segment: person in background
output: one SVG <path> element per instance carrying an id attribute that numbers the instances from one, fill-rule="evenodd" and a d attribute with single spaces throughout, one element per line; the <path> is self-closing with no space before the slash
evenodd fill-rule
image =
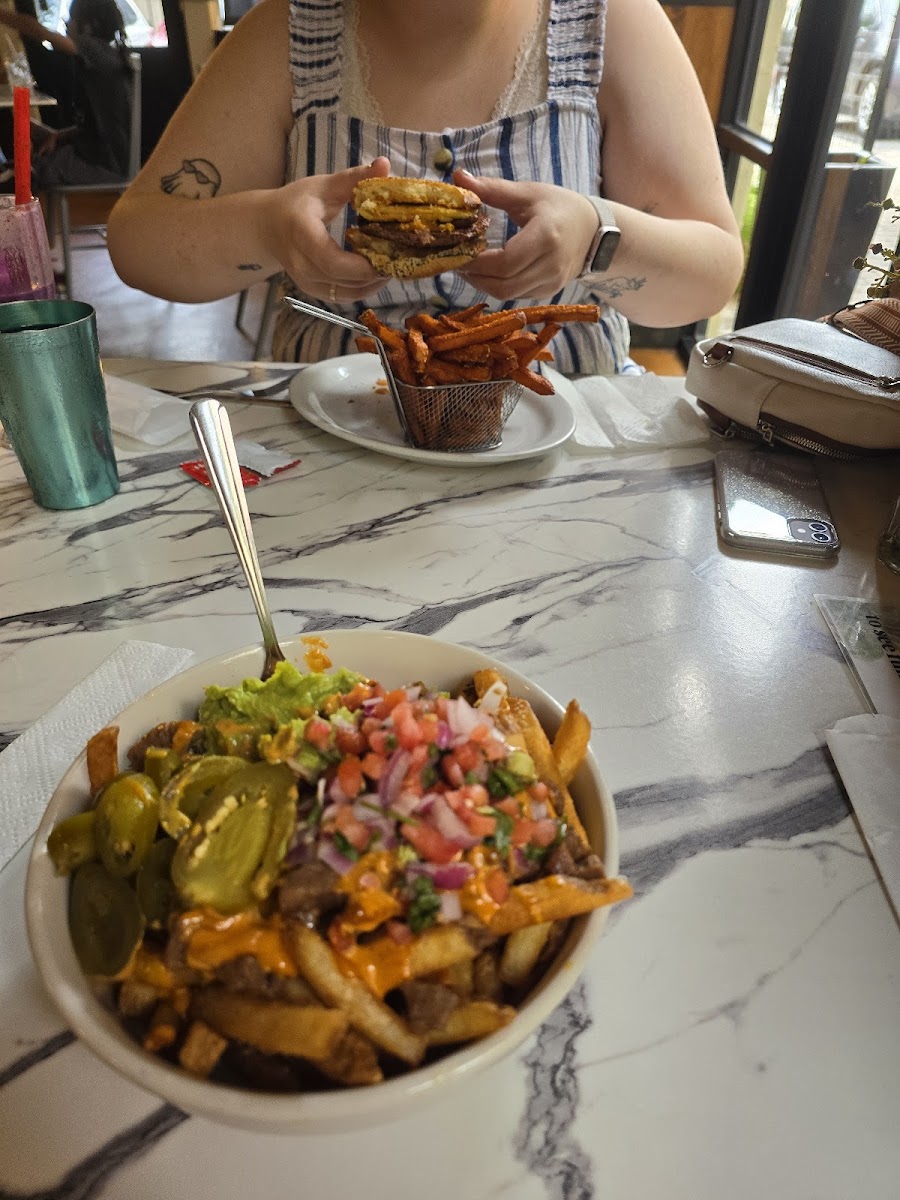
<path id="1" fill-rule="evenodd" d="M 657 0 L 416 0 L 261 0 L 224 39 L 187 95 L 145 167 L 113 211 L 107 232 L 114 265 L 125 282 L 168 300 L 198 302 L 219 298 L 284 269 L 293 293 L 355 318 L 367 301 L 384 321 L 398 326 L 412 312 L 462 308 L 486 299 L 496 307 L 527 299 L 601 304 L 599 323 L 565 327 L 552 346 L 559 370 L 611 374 L 630 369 L 628 318 L 652 327 L 689 324 L 719 310 L 730 299 L 742 269 L 742 247 L 725 188 L 713 127 L 697 76 Z M 421 280 L 384 279 L 360 256 L 344 249 L 349 200 L 358 180 L 387 174 L 442 179 L 469 188 L 492 210 L 488 250 L 457 272 Z M 313 361 L 352 350 L 352 334 L 333 325 L 283 309 L 276 324 L 273 353 L 278 360 Z M 622 233 L 613 253 L 595 254 L 598 233 L 616 224 Z"/>
<path id="2" fill-rule="evenodd" d="M 131 77 L 123 18 L 115 0 L 73 0 L 65 36 L 42 26 L 34 17 L 0 9 L 0 23 L 17 32 L 22 38 L 49 43 L 56 54 L 66 57 L 71 66 L 72 92 L 76 123 L 60 130 L 32 122 L 32 189 L 36 195 L 57 184 L 78 184 L 122 181 L 128 171 L 131 94 Z M 0 188 L 12 191 L 11 167 Z M 12 158 L 11 147 L 4 147 L 8 158 Z"/>

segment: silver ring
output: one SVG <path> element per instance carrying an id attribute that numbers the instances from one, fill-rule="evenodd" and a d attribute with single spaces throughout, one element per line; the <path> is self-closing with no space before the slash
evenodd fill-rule
<path id="1" fill-rule="evenodd" d="M 336 285 L 332 284 L 329 289 L 328 298 L 331 303 L 335 303 L 337 299 L 336 292 Z"/>

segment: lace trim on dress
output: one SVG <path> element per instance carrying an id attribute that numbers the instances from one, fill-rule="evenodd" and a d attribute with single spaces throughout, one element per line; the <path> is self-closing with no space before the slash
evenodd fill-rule
<path id="1" fill-rule="evenodd" d="M 535 20 L 520 44 L 512 78 L 495 105 L 490 120 L 494 122 L 513 113 L 528 110 L 546 101 L 548 93 L 548 78 L 547 33 L 551 0 L 540 0 Z M 345 0 L 344 9 L 345 15 L 341 106 L 347 114 L 384 125 L 383 112 L 371 93 L 371 64 L 368 53 L 359 36 L 359 0 Z"/>

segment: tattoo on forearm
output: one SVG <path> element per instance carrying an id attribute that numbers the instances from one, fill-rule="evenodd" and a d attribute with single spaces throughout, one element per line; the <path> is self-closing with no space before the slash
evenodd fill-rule
<path id="1" fill-rule="evenodd" d="M 628 292 L 635 292 L 641 289 L 647 282 L 646 278 L 634 277 L 618 277 L 601 283 L 592 283 L 591 290 L 608 302 L 619 298 Z"/>
<path id="2" fill-rule="evenodd" d="M 238 265 L 238 270 L 243 271 L 258 271 L 262 269 L 261 264 L 257 263 L 243 263 Z"/>
<path id="3" fill-rule="evenodd" d="M 221 175 L 215 166 L 207 160 L 199 158 L 184 160 L 179 170 L 161 178 L 161 189 L 169 195 L 177 195 L 192 199 L 212 198 L 217 194 L 221 185 Z"/>

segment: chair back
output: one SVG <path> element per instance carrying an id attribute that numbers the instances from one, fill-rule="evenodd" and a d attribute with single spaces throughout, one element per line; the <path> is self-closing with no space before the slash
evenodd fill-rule
<path id="1" fill-rule="evenodd" d="M 128 62 L 132 74 L 131 81 L 131 103 L 128 168 L 127 178 L 130 183 L 139 173 L 141 166 L 142 132 L 142 59 L 138 53 L 129 53 Z"/>

